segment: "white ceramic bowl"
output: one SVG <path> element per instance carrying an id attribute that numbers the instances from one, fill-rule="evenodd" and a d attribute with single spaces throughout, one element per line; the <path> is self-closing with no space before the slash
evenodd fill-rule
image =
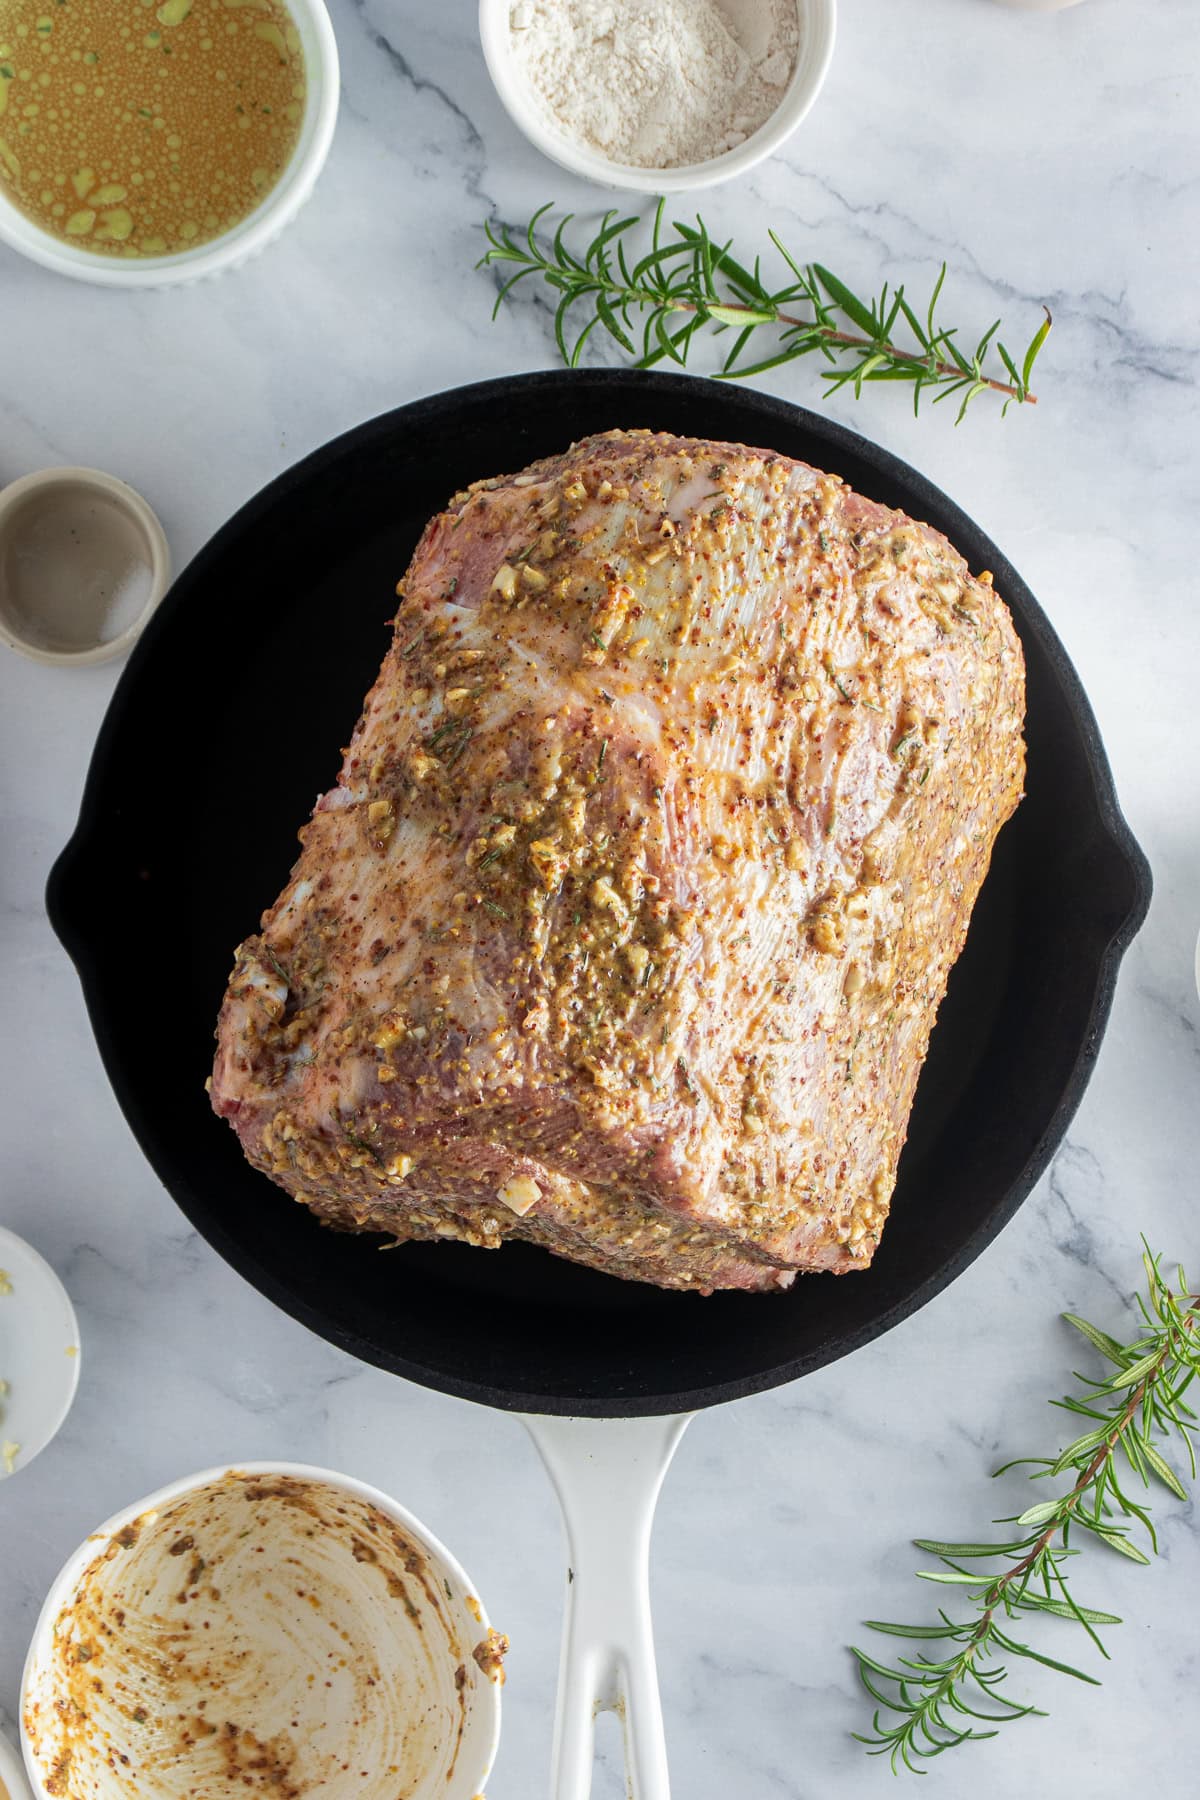
<path id="1" fill-rule="evenodd" d="M 0 186 L 0 242 L 56 273 L 109 288 L 152 289 L 202 280 L 241 265 L 270 245 L 307 202 L 328 155 L 337 117 L 340 78 L 336 38 L 323 0 L 286 0 L 305 52 L 307 97 L 300 135 L 290 163 L 259 207 L 227 233 L 187 251 L 164 256 L 123 259 L 101 255 L 66 242 L 46 232 L 13 205 Z"/>
<path id="2" fill-rule="evenodd" d="M 41 663 L 59 666 L 91 666 L 127 653 L 167 590 L 172 569 L 164 530 L 149 504 L 131 486 L 104 472 L 80 466 L 37 471 L 0 490 L 0 642 Z M 122 590 L 131 577 L 136 585 L 134 617 L 122 605 Z M 111 621 L 113 606 L 125 615 Z"/>
<path id="3" fill-rule="evenodd" d="M 0 1733 L 0 1794 L 7 1793 L 9 1800 L 32 1800 L 20 1755 L 9 1743 L 7 1738 Z"/>
<path id="4" fill-rule="evenodd" d="M 319 1468 L 290 1463 L 256 1462 L 224 1465 L 177 1481 L 123 1510 L 90 1535 L 65 1565 L 46 1598 L 26 1661 L 21 1691 L 21 1741 L 34 1800 L 51 1800 L 36 1746 L 42 1735 L 52 1744 L 58 1690 L 53 1673 L 56 1623 L 75 1598 L 82 1574 L 111 1547 L 110 1556 L 121 1554 L 113 1540 L 130 1526 L 135 1528 L 127 1549 L 152 1522 L 148 1518 L 196 1490 L 232 1477 L 287 1478 L 318 1485 L 367 1504 L 398 1525 L 436 1585 L 439 1631 L 430 1629 L 430 1604 L 413 1609 L 414 1624 L 404 1622 L 411 1603 L 403 1588 L 389 1604 L 386 1594 L 370 1600 L 375 1625 L 380 1626 L 380 1605 L 388 1611 L 383 1634 L 392 1663 L 381 1672 L 395 1692 L 415 1704 L 414 1718 L 460 1717 L 457 1741 L 439 1745 L 437 1769 L 415 1767 L 407 1730 L 396 1784 L 417 1800 L 478 1800 L 495 1758 L 500 1732 L 500 1687 L 472 1657 L 472 1648 L 489 1636 L 489 1621 L 458 1562 L 422 1524 L 387 1495 L 349 1476 Z M 288 1546 L 287 1568 L 298 1568 L 308 1590 L 297 1589 L 303 1620 L 313 1620 L 313 1660 L 324 1656 L 323 1641 L 316 1643 L 318 1622 L 323 1622 L 323 1638 L 335 1638 L 338 1624 L 323 1611 L 338 1578 L 337 1563 L 344 1560 L 349 1570 L 374 1560 L 351 1527 L 335 1544 L 328 1528 L 318 1532 L 318 1548 L 311 1553 Z M 268 1552 L 265 1600 L 276 1607 L 271 1619 L 256 1614 L 251 1578 L 234 1614 L 238 1653 L 234 1668 L 260 1630 L 262 1644 L 305 1643 L 309 1635 L 287 1618 L 272 1577 L 276 1572 Z M 306 1719 L 311 1733 L 306 1748 L 318 1756 L 336 1741 L 338 1748 L 359 1728 L 359 1717 L 338 1715 L 337 1708 L 362 1706 L 363 1694 L 338 1694 L 335 1682 L 320 1685 L 336 1689 L 330 1699 L 294 1676 L 292 1686 L 316 1694 Z M 283 1731 L 296 1751 L 295 1774 L 304 1779 L 304 1700 L 285 1689 L 264 1698 L 264 1706 L 300 1706 Z M 115 1644 L 105 1640 L 97 1668 L 107 1672 L 112 1697 L 128 1690 Z M 173 1793 L 180 1774 L 149 1771 L 143 1779 L 154 1794 Z M 142 1791 L 136 1778 L 121 1775 L 113 1761 L 112 1793 L 133 1800 Z M 177 1741 L 169 1738 L 170 1718 L 147 1722 L 170 1754 L 178 1756 Z M 143 1641 L 128 1665 L 140 1680 L 146 1673 Z M 236 1551 L 229 1551 L 224 1566 L 227 1575 L 236 1564 Z M 173 1560 L 169 1566 L 175 1580 L 187 1565 Z M 411 1578 L 415 1589 L 426 1580 L 418 1569 Z M 255 1718 L 242 1719 L 240 1729 L 254 1728 Z M 166 1553 L 172 1559 L 181 1553 L 177 1544 Z M 150 1580 L 153 1564 L 143 1573 Z M 227 1703 L 239 1703 L 231 1692 Z M 383 1656 L 383 1643 L 373 1646 Z M 347 1791 L 337 1782 L 333 1791 Z"/>
<path id="5" fill-rule="evenodd" d="M 835 48 L 836 0 L 797 0 L 801 32 L 797 65 L 778 107 L 758 130 L 737 147 L 705 162 L 668 169 L 651 169 L 614 162 L 559 133 L 525 79 L 512 52 L 508 22 L 512 0 L 480 0 L 480 31 L 485 60 L 499 97 L 512 119 L 535 147 L 560 166 L 599 185 L 655 194 L 703 189 L 741 175 L 776 152 L 806 116 L 822 86 Z"/>
<path id="6" fill-rule="evenodd" d="M 67 1417 L 77 1390 L 81 1364 L 79 1328 L 72 1303 L 56 1273 L 34 1248 L 7 1228 L 0 1227 L 0 1267 L 6 1274 L 10 1291 L 0 1296 L 0 1377 L 9 1388 L 0 1401 L 0 1443 L 16 1444 L 13 1473 L 19 1474 L 47 1447 Z M 9 1477 L 0 1463 L 0 1482 Z"/>

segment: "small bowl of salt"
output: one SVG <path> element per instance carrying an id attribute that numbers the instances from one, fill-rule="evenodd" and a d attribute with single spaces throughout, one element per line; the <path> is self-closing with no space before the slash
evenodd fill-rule
<path id="1" fill-rule="evenodd" d="M 485 59 L 499 97 L 515 123 L 543 154 L 571 172 L 608 187 L 655 193 L 700 189 L 737 177 L 776 152 L 806 116 L 825 79 L 835 43 L 836 0 L 480 0 L 480 30 Z"/>

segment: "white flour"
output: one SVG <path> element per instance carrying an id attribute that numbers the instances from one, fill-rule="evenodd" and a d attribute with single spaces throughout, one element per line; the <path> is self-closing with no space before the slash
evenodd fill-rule
<path id="1" fill-rule="evenodd" d="M 616 162 L 655 168 L 672 168 L 708 159 L 741 143 L 776 110 L 795 66 L 799 40 L 797 0 L 511 0 L 510 27 L 515 59 L 559 131 Z"/>

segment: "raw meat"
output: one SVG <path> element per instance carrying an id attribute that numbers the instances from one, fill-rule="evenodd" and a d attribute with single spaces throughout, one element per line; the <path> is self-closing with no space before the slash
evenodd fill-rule
<path id="1" fill-rule="evenodd" d="M 728 444 L 618 431 L 460 494 L 429 524 L 402 584 L 394 639 L 333 788 L 319 800 L 288 886 L 238 955 L 220 1018 L 212 1099 L 257 1167 L 333 1226 L 496 1247 L 513 1235 L 619 1276 L 692 1290 L 785 1288 L 799 1271 L 864 1268 L 880 1238 L 930 1031 L 1000 827 L 1019 801 L 1024 767 L 1022 654 L 1008 613 L 985 571 L 976 580 L 944 537 L 788 457 Z"/>

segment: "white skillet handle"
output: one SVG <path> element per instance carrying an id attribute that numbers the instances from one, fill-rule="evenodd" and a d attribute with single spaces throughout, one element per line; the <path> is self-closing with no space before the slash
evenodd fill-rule
<path id="1" fill-rule="evenodd" d="M 691 1415 L 624 1420 L 595 1420 L 524 1416 L 524 1421 L 549 1471 L 559 1497 L 568 1541 L 568 1575 L 552 1767 L 551 1800 L 589 1800 L 592 1787 L 595 1718 L 600 1711 L 615 1710 L 622 1719 L 629 1800 L 669 1800 L 669 1779 L 649 1603 L 649 1544 L 655 1507 L 665 1473 Z"/>

